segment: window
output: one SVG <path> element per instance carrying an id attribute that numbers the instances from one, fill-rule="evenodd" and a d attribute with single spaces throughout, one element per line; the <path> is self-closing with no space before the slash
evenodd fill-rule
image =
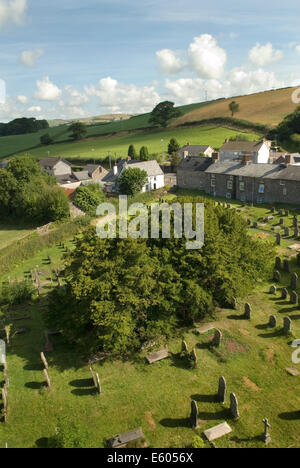
<path id="1" fill-rule="evenodd" d="M 215 187 L 216 185 L 216 180 L 215 179 L 211 179 L 211 187 Z"/>
<path id="2" fill-rule="evenodd" d="M 285 186 L 285 182 L 281 180 L 280 179 L 280 184 L 281 186 Z"/>
<path id="3" fill-rule="evenodd" d="M 258 193 L 263 194 L 265 193 L 265 187 L 264 183 L 261 183 L 259 184 Z"/>
<path id="4" fill-rule="evenodd" d="M 228 180 L 227 183 L 227 189 L 230 190 L 233 188 L 233 180 Z"/>
<path id="5" fill-rule="evenodd" d="M 287 194 L 287 189 L 285 186 L 283 189 L 283 195 L 286 196 Z"/>
<path id="6" fill-rule="evenodd" d="M 240 186 L 239 184 L 240 188 L 240 191 L 244 191 L 245 189 L 245 183 L 244 182 L 240 182 Z"/>
<path id="7" fill-rule="evenodd" d="M 229 192 L 227 192 L 226 197 L 227 199 L 231 199 L 232 197 L 231 193 Z"/>

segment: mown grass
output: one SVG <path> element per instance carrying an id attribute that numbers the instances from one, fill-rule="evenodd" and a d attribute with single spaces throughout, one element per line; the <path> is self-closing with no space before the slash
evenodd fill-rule
<path id="1" fill-rule="evenodd" d="M 6 247 L 12 243 L 25 237 L 31 234 L 37 226 L 34 226 L 22 223 L 18 224 L 16 221 L 12 222 L 5 221 L 7 222 L 0 221 L 0 250 Z"/>
<path id="2" fill-rule="evenodd" d="M 51 157 L 58 157 L 76 159 L 87 159 L 102 160 L 106 158 L 110 151 L 112 158 L 127 157 L 129 145 L 134 144 L 138 152 L 142 146 L 147 146 L 150 154 L 163 153 L 167 151 L 168 145 L 171 138 L 175 137 L 182 146 L 188 143 L 201 145 L 204 144 L 210 145 L 215 148 L 219 148 L 224 142 L 226 138 L 230 138 L 241 132 L 222 127 L 203 126 L 205 127 L 179 129 L 150 131 L 146 133 L 141 133 L 129 134 L 115 136 L 91 138 L 77 142 L 73 142 L 51 145 L 48 147 L 38 148 L 28 152 L 33 156 L 38 159 L 45 157 L 50 152 Z M 248 138 L 252 140 L 261 139 L 258 135 L 251 133 L 247 133 Z"/>

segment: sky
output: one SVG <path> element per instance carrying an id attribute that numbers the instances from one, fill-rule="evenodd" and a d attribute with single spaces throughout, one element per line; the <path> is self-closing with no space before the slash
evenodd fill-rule
<path id="1" fill-rule="evenodd" d="M 155 105 L 164 100 L 172 100 L 177 106 L 224 97 L 229 97 L 289 86 L 300 86 L 300 0 L 260 0 L 242 1 L 231 0 L 77 0 L 0 0 L 0 121 L 5 122 L 21 116 L 52 119 L 57 118 L 66 119 L 113 113 L 143 113 L 152 110 Z"/>

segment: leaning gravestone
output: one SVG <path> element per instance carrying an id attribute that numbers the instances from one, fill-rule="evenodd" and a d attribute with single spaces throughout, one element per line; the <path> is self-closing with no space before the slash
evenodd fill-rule
<path id="1" fill-rule="evenodd" d="M 100 379 L 98 373 L 95 374 L 96 379 L 96 383 L 97 383 L 96 387 L 99 394 L 103 393 L 102 392 L 101 384 Z"/>
<path id="2" fill-rule="evenodd" d="M 224 404 L 225 403 L 226 395 L 226 387 L 227 389 L 226 381 L 224 377 L 222 377 L 219 379 L 218 394 L 218 400 L 219 402 Z"/>
<path id="3" fill-rule="evenodd" d="M 297 227 L 298 225 L 298 217 L 295 216 L 293 219 L 293 227 Z"/>
<path id="4" fill-rule="evenodd" d="M 96 389 L 98 384 L 96 377 L 96 376 L 94 372 L 92 367 L 90 365 L 90 370 L 92 377 L 93 383 L 95 387 Z"/>
<path id="5" fill-rule="evenodd" d="M 281 259 L 280 257 L 276 257 L 275 264 L 276 271 L 277 270 L 281 270 Z"/>
<path id="6" fill-rule="evenodd" d="M 195 348 L 194 348 L 191 353 L 191 355 L 190 355 L 192 360 L 194 364 L 195 369 L 197 366 L 198 359 Z"/>
<path id="7" fill-rule="evenodd" d="M 247 320 L 251 320 L 251 315 L 252 311 L 251 306 L 249 303 L 246 303 L 244 309 L 244 315 Z"/>
<path id="8" fill-rule="evenodd" d="M 291 333 L 292 327 L 292 322 L 290 318 L 288 317 L 284 317 L 284 334 L 287 335 Z"/>
<path id="9" fill-rule="evenodd" d="M 264 419 L 263 422 L 265 427 L 263 436 L 262 437 L 263 442 L 267 445 L 271 443 L 272 441 L 269 431 L 269 430 L 271 427 L 269 423 L 268 419 Z"/>
<path id="10" fill-rule="evenodd" d="M 234 419 L 238 419 L 240 416 L 238 406 L 238 401 L 236 395 L 233 393 L 231 393 L 230 396 L 230 410 L 231 414 Z"/>
<path id="11" fill-rule="evenodd" d="M 293 304 L 298 304 L 298 295 L 296 291 L 292 291 L 290 297 L 290 302 Z"/>
<path id="12" fill-rule="evenodd" d="M 276 238 L 276 242 L 279 247 L 281 244 L 281 234 L 279 233 L 277 233 Z"/>
<path id="13" fill-rule="evenodd" d="M 289 260 L 285 259 L 283 263 L 284 269 L 284 271 L 289 272 L 290 272 L 290 264 Z"/>
<path id="14" fill-rule="evenodd" d="M 219 347 L 221 343 L 222 338 L 222 334 L 220 330 L 217 329 L 215 332 L 212 344 L 213 344 L 214 347 Z"/>
<path id="15" fill-rule="evenodd" d="M 51 388 L 51 384 L 50 379 L 48 373 L 46 369 L 44 369 L 43 372 L 46 380 L 47 388 L 49 389 Z"/>
<path id="16" fill-rule="evenodd" d="M 280 283 L 281 279 L 281 273 L 277 270 L 275 270 L 274 273 L 273 277 L 276 282 Z"/>
<path id="17" fill-rule="evenodd" d="M 293 273 L 291 277 L 291 287 L 293 291 L 297 290 L 298 286 L 298 277 L 297 273 Z"/>
<path id="18" fill-rule="evenodd" d="M 146 356 L 146 358 L 149 364 L 152 364 L 156 362 L 160 361 L 169 357 L 169 353 L 168 350 L 161 350 L 161 351 L 154 353 L 150 355 Z"/>
<path id="19" fill-rule="evenodd" d="M 43 362 L 45 369 L 49 370 L 48 369 L 48 363 L 43 352 L 40 353 L 40 354 L 42 362 Z"/>
<path id="20" fill-rule="evenodd" d="M 288 297 L 288 290 L 285 288 L 283 288 L 282 293 L 282 299 L 286 300 Z"/>
<path id="21" fill-rule="evenodd" d="M 271 285 L 269 292 L 271 293 L 269 294 L 275 295 L 277 291 L 277 289 L 274 285 L 272 287 Z"/>
<path id="22" fill-rule="evenodd" d="M 193 429 L 198 429 L 198 407 L 196 401 L 193 400 L 191 403 L 191 412 L 190 419 L 191 425 Z"/>
<path id="23" fill-rule="evenodd" d="M 277 320 L 275 316 L 273 315 L 271 315 L 269 319 L 269 325 L 268 323 L 269 328 L 276 328 L 277 324 Z"/>

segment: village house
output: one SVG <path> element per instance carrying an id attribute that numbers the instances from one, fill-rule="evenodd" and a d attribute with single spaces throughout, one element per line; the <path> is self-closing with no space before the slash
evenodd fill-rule
<path id="1" fill-rule="evenodd" d="M 197 156 L 204 155 L 210 157 L 211 157 L 214 151 L 214 150 L 211 146 L 205 145 L 193 145 L 187 144 L 178 150 L 177 154 L 183 159 L 188 157 L 191 156 Z"/>
<path id="2" fill-rule="evenodd" d="M 245 155 L 250 155 L 250 161 L 255 164 L 260 163 L 264 164 L 269 163 L 270 154 L 271 142 L 264 139 L 260 141 L 231 141 L 227 140 L 224 145 L 220 149 L 220 162 L 238 162 L 242 161 Z"/>
<path id="3" fill-rule="evenodd" d="M 129 168 L 139 169 L 146 172 L 148 177 L 147 183 L 145 185 L 142 189 L 142 192 L 147 192 L 152 190 L 156 190 L 164 187 L 165 183 L 164 178 L 164 174 L 161 168 L 156 160 L 139 162 L 140 161 L 133 161 L 128 158 L 127 160 L 122 160 L 117 163 L 114 167 L 107 175 L 102 178 L 101 184 L 103 188 L 106 192 L 111 192 L 118 193 L 118 180 L 121 175 L 123 171 Z"/>
<path id="4" fill-rule="evenodd" d="M 243 202 L 259 203 L 277 203 L 300 204 L 300 166 L 290 165 L 290 155 L 287 155 L 285 162 L 282 164 L 252 164 L 250 155 L 245 155 L 242 161 L 232 162 L 229 161 L 225 162 L 220 161 L 218 153 L 214 153 L 212 158 L 189 158 L 181 162 L 177 171 L 178 184 L 179 188 L 197 189 L 216 197 L 239 200 Z"/>

